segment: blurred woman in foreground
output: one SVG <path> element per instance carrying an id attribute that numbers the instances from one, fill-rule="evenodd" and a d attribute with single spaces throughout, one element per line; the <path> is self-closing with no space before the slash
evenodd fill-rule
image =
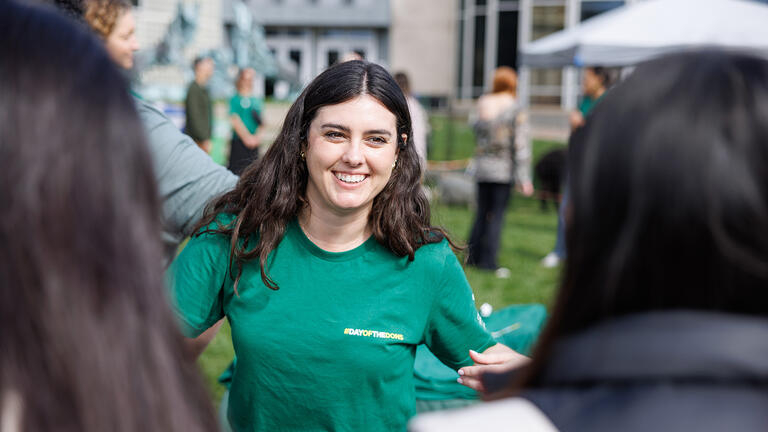
<path id="1" fill-rule="evenodd" d="M 193 363 L 184 357 L 182 338 L 161 294 L 163 290 L 162 250 L 159 238 L 159 203 L 142 128 L 124 80 L 98 42 L 83 29 L 52 12 L 4 1 L 0 7 L 0 40 L 13 40 L 13 44 L 0 44 L 0 185 L 0 200 L 6 204 L 0 224 L 0 417 L 4 431 L 135 431 L 139 430 L 214 431 L 215 419 Z"/>
<path id="2" fill-rule="evenodd" d="M 491 390 L 501 384 L 505 393 L 522 396 L 495 402 L 462 413 L 420 418 L 411 425 L 415 431 L 477 429 L 489 423 L 516 425 L 531 423 L 545 431 L 553 426 L 566 431 L 726 430 L 757 431 L 768 427 L 768 250 L 768 61 L 752 57 L 715 51 L 670 56 L 639 66 L 632 76 L 606 95 L 585 127 L 583 148 L 574 152 L 572 185 L 573 205 L 567 232 L 569 246 L 564 277 L 549 324 L 535 352 L 533 363 L 517 376 L 486 377 L 485 384 Z"/>

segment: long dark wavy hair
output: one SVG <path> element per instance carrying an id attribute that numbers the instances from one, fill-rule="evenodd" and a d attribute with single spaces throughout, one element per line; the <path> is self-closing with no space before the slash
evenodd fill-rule
<path id="1" fill-rule="evenodd" d="M 639 66 L 626 81 L 613 88 L 595 108 L 583 131 L 583 147 L 573 153 L 571 217 L 567 226 L 568 253 L 563 278 L 550 321 L 534 353 L 530 369 L 517 377 L 516 389 L 537 386 L 557 342 L 590 327 L 621 316 L 652 311 L 685 309 L 762 316 L 768 314 L 768 120 L 768 61 L 751 56 L 717 51 L 702 51 L 666 57 Z"/>
<path id="2" fill-rule="evenodd" d="M 345 102 L 361 95 L 369 95 L 383 104 L 396 118 L 398 157 L 397 165 L 384 189 L 375 197 L 369 219 L 373 234 L 378 241 L 398 256 L 407 256 L 412 260 L 417 249 L 423 244 L 438 242 L 448 237 L 442 229 L 430 225 L 430 211 L 429 204 L 420 184 L 421 170 L 417 154 L 412 144 L 412 127 L 406 100 L 397 84 L 387 71 L 378 65 L 363 61 L 349 61 L 330 67 L 311 82 L 289 109 L 278 137 L 263 158 L 248 167 L 234 190 L 217 199 L 207 209 L 198 227 L 198 233 L 214 232 L 229 236 L 230 242 L 229 275 L 234 278 L 236 290 L 244 262 L 255 259 L 260 260 L 261 276 L 266 286 L 277 290 L 277 284 L 269 276 L 266 267 L 268 254 L 277 247 L 284 234 L 287 223 L 298 216 L 301 210 L 308 205 L 305 195 L 308 178 L 307 166 L 300 156 L 307 144 L 309 126 L 320 108 Z M 233 214 L 237 217 L 228 224 L 212 224 L 220 214 Z M 257 237 L 256 245 L 250 244 Z"/>
<path id="3" fill-rule="evenodd" d="M 0 200 L 3 204 L 0 233 L 0 399 L 20 401 L 20 431 L 216 431 L 216 421 L 208 397 L 165 300 L 159 207 L 151 162 L 139 119 L 123 78 L 98 41 L 81 26 L 54 12 L 3 0 L 0 9 L 0 105 Z"/>

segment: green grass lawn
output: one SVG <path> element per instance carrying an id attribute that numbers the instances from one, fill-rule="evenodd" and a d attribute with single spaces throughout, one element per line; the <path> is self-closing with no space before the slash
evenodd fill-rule
<path id="1" fill-rule="evenodd" d="M 511 201 L 506 214 L 498 262 L 502 266 L 509 268 L 512 274 L 509 279 L 497 279 L 493 272 L 465 267 L 467 278 L 475 294 L 477 305 L 488 302 L 496 309 L 512 304 L 538 302 L 549 306 L 559 277 L 559 269 L 544 269 L 539 265 L 540 259 L 552 249 L 555 239 L 557 216 L 553 208 L 546 212 L 540 211 L 538 201 L 517 194 Z M 430 158 L 436 160 L 463 159 L 471 156 L 474 143 L 471 131 L 466 125 L 455 122 L 453 135 L 456 140 L 454 144 L 448 144 L 447 118 L 432 118 L 433 138 Z M 217 383 L 217 377 L 227 367 L 233 356 L 230 327 L 226 323 L 200 359 L 199 363 L 216 404 L 220 399 L 225 389 Z M 437 204 L 433 206 L 432 224 L 443 226 L 456 242 L 466 244 L 473 220 L 473 211 L 465 207 L 453 207 Z M 549 150 L 563 144 L 536 140 L 533 144 L 534 161 Z M 459 257 L 463 262 L 463 253 Z"/>
<path id="2" fill-rule="evenodd" d="M 431 133 L 428 151 L 428 160 L 439 161 L 466 159 L 472 156 L 474 149 L 474 136 L 471 127 L 462 121 L 456 120 L 451 121 L 448 116 L 432 114 L 430 118 Z"/>

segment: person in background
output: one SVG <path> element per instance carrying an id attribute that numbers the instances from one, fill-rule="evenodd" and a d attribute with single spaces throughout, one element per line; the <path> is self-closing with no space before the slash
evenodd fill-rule
<path id="1" fill-rule="evenodd" d="M 343 54 L 341 58 L 340 62 L 344 62 L 358 60 L 364 60 L 364 57 L 360 52 L 352 50 L 353 51 L 348 51 Z"/>
<path id="2" fill-rule="evenodd" d="M 407 102 L 412 121 L 414 146 L 419 157 L 423 173 L 426 169 L 427 165 L 427 138 L 430 131 L 429 118 L 419 101 L 412 94 L 408 75 L 404 72 L 398 72 L 394 74 L 394 78 L 406 97 Z"/>
<path id="3" fill-rule="evenodd" d="M 584 125 L 588 116 L 597 103 L 602 99 L 611 82 L 611 77 L 608 69 L 601 67 L 589 67 L 584 69 L 582 83 L 583 96 L 577 111 L 572 112 L 569 119 L 572 134 Z M 541 263 L 544 268 L 556 268 L 566 256 L 566 244 L 565 225 L 566 211 L 570 197 L 570 188 L 568 184 L 568 176 L 566 172 L 566 178 L 563 194 L 558 212 L 558 221 L 556 242 L 553 250 L 543 258 Z"/>
<path id="4" fill-rule="evenodd" d="M 421 170 L 414 144 L 406 99 L 393 79 L 381 66 L 362 61 L 349 61 L 330 67 L 309 84 L 289 110 L 279 135 L 259 163 L 259 169 L 246 169 L 235 190 L 220 197 L 207 211 L 199 230 L 172 264 L 170 273 L 177 312 L 188 336 L 195 337 L 226 316 L 230 323 L 238 362 L 230 385 L 228 417 L 234 431 L 271 430 L 402 430 L 415 411 L 413 376 L 415 347 L 424 342 L 440 360 L 456 369 L 478 363 L 526 362 L 525 357 L 494 341 L 482 326 L 468 283 L 444 231 L 430 224 L 430 208 L 420 184 Z"/>
<path id="5" fill-rule="evenodd" d="M 765 431 L 768 421 L 768 237 L 768 60 L 724 51 L 700 51 L 669 56 L 638 66 L 634 73 L 608 93 L 584 125 L 584 144 L 572 152 L 572 206 L 567 231 L 569 246 L 563 278 L 549 322 L 527 368 L 516 373 L 485 377 L 484 388 L 518 396 L 480 406 L 473 410 L 415 420 L 410 429 L 416 432 L 470 430 L 526 425 L 525 430 L 601 431 Z"/>
<path id="6" fill-rule="evenodd" d="M 132 69 L 134 64 L 134 54 L 139 48 L 135 33 L 135 20 L 131 5 L 128 0 L 88 0 L 86 5 L 85 20 L 96 33 L 104 42 L 107 51 L 118 66 L 126 70 Z"/>
<path id="7" fill-rule="evenodd" d="M 569 118 L 571 129 L 574 130 L 580 127 L 584 126 L 587 117 L 597 103 L 601 100 L 608 88 L 611 82 L 611 76 L 609 70 L 603 67 L 588 67 L 583 70 L 582 86 L 583 96 L 577 110 L 573 111 Z"/>
<path id="8" fill-rule="evenodd" d="M 241 68 L 238 72 L 235 85 L 236 93 L 230 100 L 230 122 L 233 130 L 228 168 L 236 175 L 240 175 L 247 166 L 258 159 L 261 140 L 261 132 L 263 124 L 263 101 L 253 96 L 253 81 L 255 77 L 255 71 L 251 68 Z"/>
<path id="9" fill-rule="evenodd" d="M 514 70 L 503 65 L 495 71 L 492 92 L 479 98 L 477 104 L 474 127 L 476 139 L 476 148 L 474 160 L 474 172 L 477 184 L 477 210 L 468 245 L 467 263 L 482 269 L 495 270 L 498 277 L 509 277 L 509 269 L 498 266 L 497 259 L 504 216 L 513 185 L 517 184 L 524 195 L 529 196 L 533 194 L 533 187 L 530 176 L 531 148 L 527 119 L 516 99 L 517 76 Z"/>
<path id="10" fill-rule="evenodd" d="M 165 299 L 161 243 L 159 235 L 160 210 L 150 154 L 127 83 L 96 37 L 52 10 L 6 1 L 0 3 L 0 40 L 14 42 L 0 44 L 0 182 L 0 200 L 6 204 L 0 224 L 0 409 L 2 432 L 41 431 L 127 432 L 142 431 L 211 432 L 217 430 L 213 410 L 194 363 L 183 351 L 183 340 Z"/>
<path id="11" fill-rule="evenodd" d="M 205 153 L 210 153 L 212 145 L 211 141 L 213 122 L 213 108 L 210 96 L 207 88 L 207 84 L 214 72 L 214 60 L 210 57 L 202 56 L 195 59 L 193 63 L 194 79 L 189 85 L 185 102 L 186 122 L 185 127 L 185 131 L 197 144 Z"/>
<path id="12" fill-rule="evenodd" d="M 237 177 L 199 150 L 194 141 L 184 134 L 160 111 L 133 91 L 133 97 L 147 137 L 159 195 L 162 201 L 162 236 L 165 247 L 165 261 L 170 262 L 176 254 L 179 245 L 183 239 L 191 234 L 207 203 L 215 196 L 230 190 L 236 183 Z M 108 54 L 119 67 L 126 70 L 132 67 L 134 53 L 138 47 L 135 43 L 135 37 L 129 38 L 130 43 L 109 43 L 110 40 L 123 41 L 117 34 L 134 35 L 134 21 L 130 6 L 125 0 L 87 0 L 84 4 L 77 0 L 55 0 L 54 4 L 71 18 L 84 21 L 103 41 Z M 127 24 L 124 34 L 118 29 Z"/>

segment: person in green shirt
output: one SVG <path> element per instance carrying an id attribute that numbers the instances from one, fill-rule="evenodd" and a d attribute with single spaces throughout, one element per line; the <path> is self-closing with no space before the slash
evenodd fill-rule
<path id="1" fill-rule="evenodd" d="M 440 360 L 459 371 L 498 367 L 496 363 L 523 364 L 527 358 L 496 342 L 488 335 L 475 308 L 472 293 L 445 231 L 430 224 L 429 204 L 420 186 L 421 166 L 411 138 L 412 130 L 406 99 L 392 77 L 380 66 L 363 61 L 351 61 L 332 66 L 313 80 L 290 108 L 278 137 L 260 162 L 260 170 L 247 170 L 234 190 L 216 200 L 203 217 L 198 231 L 170 268 L 172 296 L 184 333 L 196 338 L 224 317 L 230 322 L 237 361 L 229 393 L 228 419 L 234 431 L 277 430 L 300 431 L 328 430 L 377 431 L 404 430 L 415 409 L 413 369 L 416 346 L 424 342 Z M 466 385 L 478 385 L 468 376 Z"/>
<path id="2" fill-rule="evenodd" d="M 573 130 L 583 126 L 587 117 L 594 107 L 602 98 L 608 87 L 610 82 L 610 75 L 608 69 L 601 67 L 589 67 L 584 69 L 582 80 L 582 88 L 583 94 L 582 99 L 578 106 L 578 109 L 572 112 L 570 118 L 571 129 Z"/>
<path id="3" fill-rule="evenodd" d="M 569 118 L 572 136 L 575 131 L 583 127 L 589 114 L 595 106 L 603 97 L 611 83 L 611 77 L 608 69 L 601 67 L 589 67 L 584 69 L 582 79 L 582 86 L 583 96 L 577 110 L 572 111 Z M 564 261 L 567 252 L 565 230 L 565 212 L 569 205 L 570 191 L 566 175 L 566 181 L 563 190 L 563 194 L 559 208 L 557 234 L 554 249 L 542 259 L 541 264 L 547 268 L 554 268 Z"/>
<path id="4" fill-rule="evenodd" d="M 236 93 L 230 100 L 230 122 L 233 130 L 228 167 L 234 174 L 240 175 L 249 164 L 258 159 L 258 148 L 261 143 L 261 127 L 263 123 L 262 111 L 264 106 L 262 100 L 253 96 L 253 82 L 256 72 L 251 68 L 241 68 L 238 73 L 236 80 Z"/>

